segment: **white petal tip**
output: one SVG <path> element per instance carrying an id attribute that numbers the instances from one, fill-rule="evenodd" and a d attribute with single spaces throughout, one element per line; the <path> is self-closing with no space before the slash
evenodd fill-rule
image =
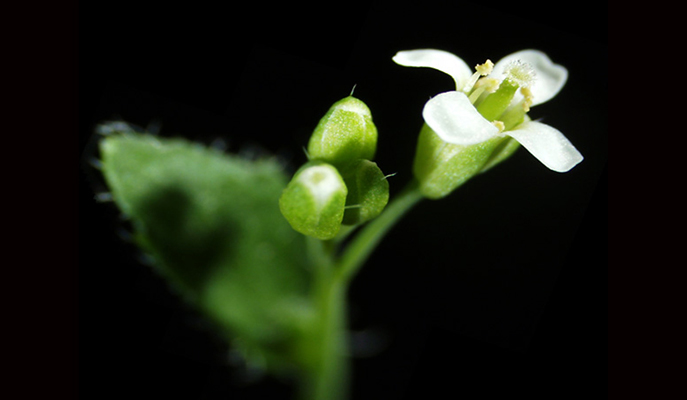
<path id="1" fill-rule="evenodd" d="M 398 51 L 392 58 L 394 62 L 400 65 L 408 67 L 424 67 L 436 69 L 449 75 L 454 79 L 457 88 L 462 86 L 464 83 L 472 74 L 471 70 L 468 66 L 462 59 L 451 53 L 442 50 L 432 49 L 419 49 L 415 50 Z"/>
<path id="2" fill-rule="evenodd" d="M 548 168 L 556 172 L 563 173 L 567 172 L 581 162 L 584 158 L 581 154 L 563 134 L 555 128 L 539 122 L 533 121 L 522 123 L 516 130 L 504 132 L 515 139 L 543 164 Z"/>
<path id="3" fill-rule="evenodd" d="M 576 149 L 572 154 L 568 155 L 567 159 L 562 162 L 551 165 L 545 165 L 553 171 L 560 173 L 564 173 L 568 172 L 584 160 L 584 158 Z"/>

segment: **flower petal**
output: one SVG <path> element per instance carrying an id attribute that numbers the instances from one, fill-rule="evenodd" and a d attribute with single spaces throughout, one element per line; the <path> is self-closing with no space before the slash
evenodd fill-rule
<path id="1" fill-rule="evenodd" d="M 490 77 L 501 79 L 506 67 L 512 62 L 518 60 L 527 63 L 532 66 L 536 74 L 534 82 L 530 88 L 533 95 L 533 105 L 541 104 L 553 98 L 562 88 L 567 81 L 568 73 L 566 68 L 558 64 L 554 64 L 546 54 L 537 50 L 522 50 L 509 55 L 503 58 L 496 63 Z M 521 98 L 520 92 L 517 99 Z"/>
<path id="2" fill-rule="evenodd" d="M 557 172 L 567 172 L 584 159 L 579 152 L 561 132 L 554 128 L 545 124 L 534 121 L 527 121 L 518 126 L 517 128 L 511 131 L 504 132 L 516 140 L 541 162 L 550 169 Z"/>
<path id="3" fill-rule="evenodd" d="M 419 50 L 400 51 L 391 59 L 399 65 L 410 67 L 426 67 L 435 69 L 450 75 L 454 80 L 456 84 L 456 89 L 460 90 L 467 81 L 472 76 L 472 70 L 462 59 L 451 53 L 445 51 L 433 49 L 417 49 Z"/>
<path id="4" fill-rule="evenodd" d="M 464 93 L 455 91 L 450 91 L 435 96 L 426 103 L 423 112 L 423 117 L 428 126 L 445 142 L 462 145 L 470 145 L 480 143 L 490 139 L 500 131 L 479 113 Z"/>

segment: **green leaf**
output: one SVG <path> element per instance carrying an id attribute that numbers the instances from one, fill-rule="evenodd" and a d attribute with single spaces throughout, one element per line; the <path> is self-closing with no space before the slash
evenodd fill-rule
<path id="1" fill-rule="evenodd" d="M 155 267 L 183 297 L 194 304 L 215 323 L 226 336 L 240 343 L 248 358 L 275 371 L 283 370 L 287 365 L 298 365 L 303 334 L 311 325 L 313 309 L 309 295 L 310 281 L 304 237 L 293 230 L 280 214 L 278 203 L 279 197 L 288 179 L 275 161 L 269 160 L 250 161 L 221 153 L 181 139 L 166 139 L 130 132 L 118 132 L 101 140 L 102 170 L 117 205 L 132 220 L 136 242 L 155 259 Z"/>

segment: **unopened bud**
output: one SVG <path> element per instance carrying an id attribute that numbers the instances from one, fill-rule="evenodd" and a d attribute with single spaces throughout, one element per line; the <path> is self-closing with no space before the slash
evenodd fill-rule
<path id="1" fill-rule="evenodd" d="M 359 99 L 350 96 L 336 102 L 319 122 L 310 138 L 307 150 L 311 160 L 318 160 L 326 162 L 340 168 L 357 159 L 372 159 L 376 151 L 377 137 L 377 130 L 372 120 L 370 109 Z"/>
<path id="2" fill-rule="evenodd" d="M 323 240 L 333 239 L 339 231 L 343 217 L 347 193 L 347 188 L 337 169 L 331 165 L 321 162 L 312 161 L 307 163 L 297 172 L 284 190 L 279 201 L 281 213 L 295 230 L 303 234 Z"/>

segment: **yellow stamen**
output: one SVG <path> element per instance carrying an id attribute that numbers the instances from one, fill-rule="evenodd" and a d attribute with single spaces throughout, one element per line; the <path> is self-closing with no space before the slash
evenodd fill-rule
<path id="1" fill-rule="evenodd" d="M 499 133 L 503 132 L 505 130 L 505 126 L 504 122 L 497 120 L 493 121 L 492 120 L 492 124 L 499 129 Z"/>
<path id="2" fill-rule="evenodd" d="M 530 107 L 533 103 L 533 98 L 534 98 L 530 89 L 526 87 L 521 87 L 520 91 L 524 98 L 522 102 L 522 105 L 525 112 L 529 112 L 530 108 Z"/>
<path id="3" fill-rule="evenodd" d="M 497 90 L 500 83 L 497 79 L 493 78 L 489 78 L 483 77 L 476 82 L 475 87 L 476 88 L 482 88 L 482 86 L 487 93 L 492 93 L 496 91 Z"/>
<path id="4" fill-rule="evenodd" d="M 483 93 L 492 93 L 496 91 L 500 83 L 497 79 L 484 77 L 478 80 L 475 84 L 473 88 L 472 92 L 469 96 L 469 100 L 474 104 L 479 98 Z"/>
<path id="5" fill-rule="evenodd" d="M 490 74 L 493 70 L 494 64 L 491 60 L 487 59 L 484 64 L 480 64 L 475 66 L 476 71 L 482 76 L 486 76 Z"/>
<path id="6" fill-rule="evenodd" d="M 493 69 L 494 64 L 488 59 L 482 64 L 476 65 L 475 68 L 477 72 L 474 73 L 465 85 L 462 90 L 463 92 L 467 94 L 471 92 L 474 86 L 480 77 L 481 76 L 487 76 Z"/>

